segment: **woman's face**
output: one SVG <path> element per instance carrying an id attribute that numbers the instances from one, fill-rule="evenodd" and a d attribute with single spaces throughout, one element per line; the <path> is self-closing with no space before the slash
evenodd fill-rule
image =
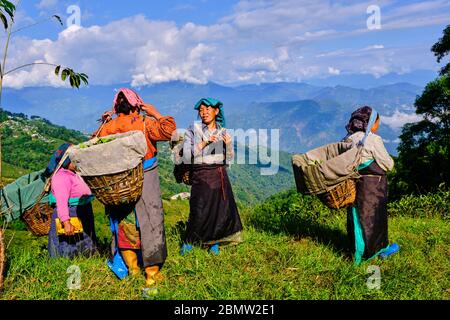
<path id="1" fill-rule="evenodd" d="M 209 106 L 201 105 L 199 109 L 199 115 L 202 120 L 202 122 L 208 125 L 213 122 L 215 122 L 216 115 L 218 114 L 219 110 L 218 108 L 214 108 Z"/>
<path id="2" fill-rule="evenodd" d="M 74 172 L 76 171 L 76 169 L 75 165 L 71 162 L 70 162 L 67 169 Z"/>

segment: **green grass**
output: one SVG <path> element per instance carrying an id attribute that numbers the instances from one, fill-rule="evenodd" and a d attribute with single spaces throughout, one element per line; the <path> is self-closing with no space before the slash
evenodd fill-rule
<path id="1" fill-rule="evenodd" d="M 450 225 L 440 216 L 419 219 L 405 216 L 396 216 L 389 220 L 389 235 L 391 240 L 400 243 L 401 252 L 384 261 L 379 259 L 356 267 L 345 249 L 345 218 L 341 211 L 321 222 L 323 233 L 321 237 L 305 228 L 298 234 L 274 228 L 270 231 L 266 231 L 252 223 L 250 218 L 254 213 L 249 209 L 241 211 L 245 226 L 245 242 L 239 246 L 223 248 L 219 256 L 212 256 L 205 249 L 197 248 L 186 257 L 179 256 L 180 231 L 178 227 L 188 217 L 188 201 L 164 201 L 169 256 L 163 269 L 165 280 L 158 286 L 158 294 L 152 299 L 449 299 L 450 291 L 449 239 Z M 144 285 L 144 276 L 129 277 L 120 282 L 105 265 L 106 255 L 98 255 L 90 258 L 62 259 L 48 259 L 46 248 L 46 238 L 35 238 L 26 231 L 16 231 L 8 229 L 6 235 L 7 241 L 11 240 L 7 250 L 8 264 L 3 299 L 142 299 L 141 290 Z M 67 267 L 77 265 L 81 270 L 81 290 L 67 290 Z M 109 242 L 108 228 L 101 206 L 97 203 L 95 207 L 98 234 L 104 244 Z M 366 268 L 370 265 L 379 266 L 381 271 L 381 290 L 370 290 L 366 285 L 369 275 Z"/>

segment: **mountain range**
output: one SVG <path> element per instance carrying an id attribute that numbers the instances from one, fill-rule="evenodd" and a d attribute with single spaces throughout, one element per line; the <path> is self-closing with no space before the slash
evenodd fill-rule
<path id="1" fill-rule="evenodd" d="M 416 97 L 424 88 L 408 83 L 398 83 L 363 89 L 340 85 L 334 86 L 322 86 L 303 83 L 289 83 L 285 82 L 244 85 L 231 87 L 214 83 L 196 84 L 181 82 L 168 82 L 134 89 L 147 101 L 153 104 L 164 114 L 174 115 L 178 128 L 185 128 L 198 118 L 193 107 L 200 97 L 213 97 L 221 100 L 224 104 L 228 128 L 280 129 L 280 149 L 289 152 L 299 153 L 324 144 L 340 140 L 346 133 L 344 128 L 352 111 L 361 105 L 368 105 L 377 109 L 382 116 L 389 120 L 380 126 L 380 134 L 385 139 L 386 147 L 392 154 L 396 154 L 397 141 L 403 118 L 410 119 L 414 113 L 413 103 Z M 92 131 L 99 125 L 96 121 L 104 111 L 111 109 L 114 95 L 119 87 L 130 87 L 128 84 L 105 86 L 90 86 L 77 90 L 65 88 L 41 87 L 31 87 L 20 89 L 5 88 L 3 101 L 4 109 L 14 112 L 40 116 L 60 125 L 87 133 Z"/>

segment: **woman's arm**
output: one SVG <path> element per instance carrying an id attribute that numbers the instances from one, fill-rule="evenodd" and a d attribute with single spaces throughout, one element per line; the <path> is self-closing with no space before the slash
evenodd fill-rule
<path id="1" fill-rule="evenodd" d="M 143 104 L 141 107 L 144 112 L 150 117 L 152 117 L 155 119 L 146 119 L 146 130 L 148 133 L 151 140 L 156 141 L 167 141 L 171 140 L 173 134 L 176 129 L 176 124 L 174 118 L 170 116 L 162 116 L 159 112 L 153 105 L 149 104 Z"/>
<path id="2" fill-rule="evenodd" d="M 51 190 L 56 199 L 57 214 L 62 223 L 70 219 L 69 212 L 69 208 L 68 203 L 70 195 L 71 182 L 69 178 L 64 175 L 60 173 L 56 173 L 52 179 L 51 184 Z"/>

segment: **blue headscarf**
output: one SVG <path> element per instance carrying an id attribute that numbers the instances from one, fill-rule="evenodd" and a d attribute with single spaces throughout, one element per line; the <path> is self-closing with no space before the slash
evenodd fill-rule
<path id="1" fill-rule="evenodd" d="M 44 173 L 44 176 L 49 177 L 52 175 L 64 155 L 66 151 L 71 145 L 72 144 L 67 143 L 63 143 L 63 144 L 59 146 L 55 152 L 53 154 L 50 160 Z M 61 167 L 66 168 L 70 165 L 70 161 L 69 157 L 67 157 Z"/>
<path id="2" fill-rule="evenodd" d="M 199 110 L 201 105 L 203 105 L 215 108 L 219 108 L 219 112 L 216 117 L 216 122 L 222 127 L 226 127 L 226 122 L 223 108 L 223 104 L 221 101 L 211 98 L 201 98 L 196 104 L 194 108 L 195 110 Z"/>

